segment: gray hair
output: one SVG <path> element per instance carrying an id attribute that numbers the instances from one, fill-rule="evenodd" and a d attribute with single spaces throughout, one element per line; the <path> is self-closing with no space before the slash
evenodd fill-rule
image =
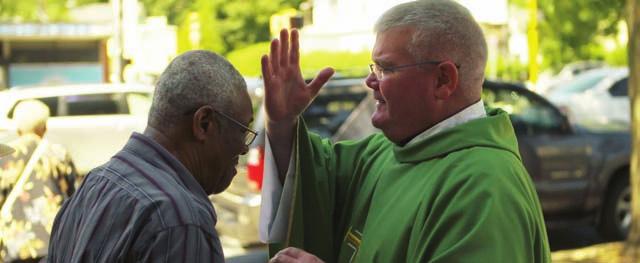
<path id="1" fill-rule="evenodd" d="M 43 102 L 36 100 L 23 100 L 15 107 L 13 115 L 13 119 L 15 122 L 18 131 L 24 133 L 33 133 L 37 130 L 45 127 L 47 121 L 50 115 L 50 110 Z"/>
<path id="2" fill-rule="evenodd" d="M 205 105 L 211 105 L 218 110 L 223 111 L 234 108 L 232 106 L 246 86 L 245 80 L 235 68 L 224 58 L 212 52 L 201 50 L 187 52 L 175 58 L 160 76 L 157 82 L 152 104 L 149 115 L 149 125 L 158 128 L 164 127 L 166 123 L 172 123 L 182 118 L 185 113 Z"/>
<path id="3" fill-rule="evenodd" d="M 416 60 L 430 59 L 439 60 L 451 60 L 460 66 L 459 85 L 467 90 L 463 93 L 468 96 L 479 96 L 480 89 L 473 89 L 482 85 L 487 58 L 487 45 L 482 30 L 469 11 L 458 3 L 451 0 L 418 0 L 397 5 L 385 12 L 376 23 L 374 29 L 377 35 L 395 27 L 404 26 L 414 27 L 415 31 L 407 48 Z"/>

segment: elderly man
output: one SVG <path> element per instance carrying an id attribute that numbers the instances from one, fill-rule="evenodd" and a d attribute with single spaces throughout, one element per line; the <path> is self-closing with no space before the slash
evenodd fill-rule
<path id="1" fill-rule="evenodd" d="M 19 138 L 9 143 L 16 151 L 0 160 L 0 244 L 1 242 L 0 258 L 5 262 L 35 261 L 46 255 L 51 229 L 55 216 L 62 204 L 74 191 L 74 183 L 78 176 L 74 165 L 68 153 L 62 146 L 54 144 L 43 138 L 47 128 L 46 124 L 50 114 L 49 109 L 45 104 L 37 100 L 28 100 L 18 103 L 13 112 L 13 119 L 16 124 Z"/>
<path id="2" fill-rule="evenodd" d="M 223 262 L 224 258 L 219 239 L 215 229 L 216 215 L 208 195 L 222 192 L 228 187 L 235 174 L 239 155 L 245 154 L 256 133 L 247 127 L 253 119 L 251 104 L 244 79 L 228 61 L 216 54 L 206 51 L 190 51 L 175 58 L 161 75 L 157 83 L 146 129 L 143 134 L 134 133 L 121 151 L 105 164 L 92 170 L 74 196 L 65 204 L 56 218 L 49 249 L 49 262 Z"/>
<path id="3" fill-rule="evenodd" d="M 299 61 L 298 32 L 281 31 L 280 39 L 272 42 L 270 55 L 262 58 L 262 68 L 266 89 L 267 135 L 276 166 L 272 177 L 266 177 L 263 198 L 261 237 L 270 243 L 280 243 L 270 247 L 291 246 L 275 254 L 271 262 L 467 262 L 550 262 L 548 243 L 540 205 L 533 184 L 521 162 L 515 135 L 507 113 L 500 110 L 485 110 L 481 97 L 487 53 L 486 43 L 480 27 L 464 7 L 451 0 L 423 0 L 400 4 L 385 12 L 375 25 L 376 39 L 372 54 L 371 74 L 365 80 L 376 101 L 376 109 L 370 121 L 383 132 L 358 141 L 351 141 L 334 144 L 308 132 L 300 115 L 334 71 L 328 67 L 307 85 L 300 74 Z"/>

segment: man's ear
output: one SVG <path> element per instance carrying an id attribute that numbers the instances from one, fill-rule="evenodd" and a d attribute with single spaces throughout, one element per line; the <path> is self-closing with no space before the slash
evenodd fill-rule
<path id="1" fill-rule="evenodd" d="M 458 84 L 458 68 L 453 62 L 449 61 L 445 61 L 438 66 L 440 72 L 438 78 L 438 85 L 435 92 L 436 98 L 443 100 L 447 99 L 454 93 L 457 88 Z"/>
<path id="2" fill-rule="evenodd" d="M 215 132 L 216 128 L 216 124 L 213 120 L 213 111 L 211 107 L 207 106 L 203 106 L 196 111 L 193 115 L 191 124 L 192 130 L 193 135 L 197 140 L 202 141 L 206 140 L 208 136 L 211 132 Z"/>

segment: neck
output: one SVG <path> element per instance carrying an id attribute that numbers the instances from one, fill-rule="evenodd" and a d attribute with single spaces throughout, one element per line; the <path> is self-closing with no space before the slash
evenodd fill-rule
<path id="1" fill-rule="evenodd" d="M 151 126 L 147 126 L 143 134 L 148 137 L 152 139 L 159 144 L 164 148 L 179 161 L 183 164 L 188 171 L 199 181 L 197 176 L 196 161 L 196 154 L 192 151 L 193 147 L 189 147 L 183 144 L 183 140 L 179 139 L 180 135 L 175 132 L 170 132 L 161 130 Z"/>
<path id="2" fill-rule="evenodd" d="M 204 178 L 205 170 L 205 166 L 202 161 L 198 152 L 199 147 L 185 139 L 188 135 L 183 134 L 179 131 L 165 131 L 151 126 L 147 126 L 143 134 L 152 139 L 163 147 L 181 163 L 189 172 L 192 177 L 197 181 L 207 194 L 211 194 L 206 186 Z"/>

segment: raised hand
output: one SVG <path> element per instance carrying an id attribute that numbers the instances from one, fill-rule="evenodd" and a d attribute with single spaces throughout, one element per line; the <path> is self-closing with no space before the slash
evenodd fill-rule
<path id="1" fill-rule="evenodd" d="M 298 116 L 302 113 L 315 97 L 320 89 L 334 73 L 333 69 L 325 68 L 308 84 L 306 84 L 301 73 L 299 62 L 299 32 L 294 29 L 291 33 L 291 47 L 289 47 L 289 32 L 284 28 L 280 33 L 280 38 L 272 41 L 269 55 L 264 55 L 261 60 L 265 91 L 266 129 L 281 182 L 284 182 L 292 145 L 293 132 Z"/>
<path id="2" fill-rule="evenodd" d="M 326 68 L 319 72 L 317 76 L 308 84 L 306 84 L 300 70 L 299 60 L 299 32 L 294 28 L 291 33 L 289 43 L 289 32 L 284 28 L 280 33 L 280 38 L 272 41 L 269 55 L 264 55 L 261 60 L 263 77 L 265 86 L 265 107 L 268 119 L 271 124 L 287 127 L 291 127 L 295 122 L 297 118 L 306 108 L 315 97 L 320 89 L 334 73 L 333 69 Z"/>

